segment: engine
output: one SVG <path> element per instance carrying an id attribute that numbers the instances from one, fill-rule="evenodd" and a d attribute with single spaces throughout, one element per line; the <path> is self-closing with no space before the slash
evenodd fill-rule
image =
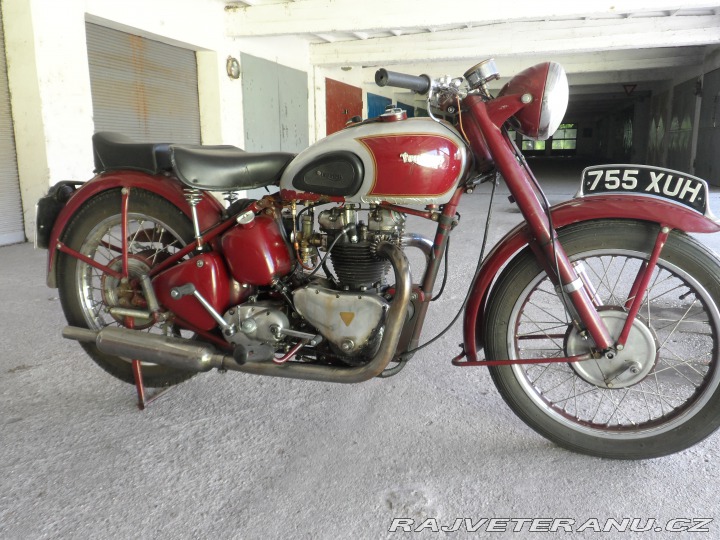
<path id="1" fill-rule="evenodd" d="M 277 352 L 286 351 L 301 338 L 313 346 L 304 348 L 307 360 L 358 365 L 371 359 L 377 351 L 382 340 L 389 304 L 383 295 L 387 288 L 385 279 L 390 269 L 390 263 L 376 254 L 378 243 L 385 241 L 400 244 L 405 224 L 405 214 L 374 206 L 368 210 L 360 210 L 353 204 L 321 211 L 316 219 L 320 232 L 314 231 L 315 219 L 311 208 L 302 213 L 300 231 L 295 231 L 297 251 L 306 269 L 321 264 L 321 251 L 326 253 L 333 270 L 323 263 L 326 276 L 307 271 L 293 276 L 294 283 L 277 282 L 271 290 L 227 311 L 223 318 L 234 331 L 225 337 L 249 358 L 270 359 Z M 360 214 L 366 212 L 366 221 L 360 219 Z"/>
<path id="2" fill-rule="evenodd" d="M 332 246 L 330 257 L 336 276 L 338 285 L 344 290 L 355 291 L 380 290 L 390 266 L 388 262 L 378 257 L 375 252 L 377 244 L 383 240 L 399 243 L 404 230 L 405 216 L 398 212 L 377 207 L 368 211 L 368 223 L 358 221 L 358 212 L 351 204 L 343 208 L 336 207 L 320 213 L 318 220 L 321 230 L 326 233 L 328 246 Z"/>
<path id="3" fill-rule="evenodd" d="M 377 245 L 383 241 L 400 244 L 405 224 L 405 214 L 374 206 L 366 211 L 358 210 L 355 205 L 350 204 L 343 207 L 334 207 L 318 214 L 321 243 L 317 239 L 317 235 L 301 238 L 302 244 L 320 243 L 329 254 L 332 272 L 326 267 L 326 273 L 333 282 L 321 281 L 311 283 L 294 291 L 293 296 L 296 310 L 304 319 L 317 328 L 327 341 L 331 353 L 346 363 L 354 364 L 369 360 L 376 352 L 382 339 L 386 313 L 390 305 L 382 295 L 386 286 L 385 277 L 390 269 L 390 263 L 377 255 Z M 360 219 L 361 212 L 367 212 L 367 222 Z"/>

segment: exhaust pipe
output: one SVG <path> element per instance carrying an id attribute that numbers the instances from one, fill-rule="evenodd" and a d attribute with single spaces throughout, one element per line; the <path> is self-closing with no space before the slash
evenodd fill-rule
<path id="1" fill-rule="evenodd" d="M 94 342 L 100 351 L 110 354 L 188 371 L 203 372 L 213 369 L 233 370 L 252 374 L 340 383 L 354 383 L 366 381 L 382 373 L 395 354 L 405 320 L 411 293 L 410 266 L 402 250 L 394 244 L 383 242 L 377 248 L 378 254 L 388 259 L 394 270 L 396 282 L 396 293 L 388 311 L 385 332 L 378 352 L 370 362 L 362 366 L 348 367 L 317 365 L 298 362 L 274 363 L 271 358 L 260 358 L 239 364 L 232 355 L 220 353 L 211 345 L 184 339 L 142 332 L 117 327 L 110 327 L 97 331 L 76 327 L 66 327 L 63 331 L 63 337 L 77 341 Z"/>
<path id="2" fill-rule="evenodd" d="M 98 349 L 104 353 L 162 365 L 182 370 L 196 372 L 203 372 L 222 367 L 225 355 L 219 354 L 212 345 L 192 341 L 185 339 L 134 331 L 118 327 L 110 327 L 97 331 L 82 328 L 67 326 L 62 333 L 63 337 L 77 341 L 94 342 Z"/>

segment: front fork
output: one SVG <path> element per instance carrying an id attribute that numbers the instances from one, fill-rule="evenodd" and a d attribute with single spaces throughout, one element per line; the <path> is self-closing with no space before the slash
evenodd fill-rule
<path id="1" fill-rule="evenodd" d="M 590 337 L 595 343 L 598 350 L 603 352 L 613 349 L 614 343 L 605 324 L 600 317 L 597 309 L 599 300 L 592 284 L 582 266 L 575 267 L 569 260 L 559 240 L 555 237 L 553 241 L 542 242 L 537 240 L 531 244 L 533 251 L 553 283 L 557 293 L 571 317 L 573 324 L 582 335 Z M 554 229 L 547 232 L 555 236 Z M 530 224 L 531 230 L 534 224 Z"/>
<path id="2" fill-rule="evenodd" d="M 582 332 L 586 332 L 595 342 L 599 351 L 605 354 L 623 350 L 634 322 L 643 302 L 652 276 L 657 265 L 657 261 L 670 233 L 670 227 L 661 225 L 652 250 L 648 260 L 643 261 L 636 276 L 624 306 L 627 311 L 627 316 L 620 334 L 615 341 L 610 335 L 610 345 L 606 347 L 600 344 L 598 339 L 602 340 L 607 329 L 601 319 L 599 325 L 595 325 L 594 317 L 584 318 L 579 310 L 584 307 L 587 297 L 590 305 L 587 312 L 593 311 L 597 314 L 597 309 L 602 305 L 602 301 L 584 267 L 582 261 L 570 264 L 578 278 L 567 285 L 561 286 L 557 284 L 556 272 L 551 269 L 547 274 L 552 277 L 559 295 L 570 299 L 570 303 L 564 302 L 571 313 L 575 326 Z M 582 289 L 583 294 L 571 296 L 578 289 Z M 556 248 L 558 252 L 563 248 L 556 243 Z"/>
<path id="3" fill-rule="evenodd" d="M 649 259 L 643 262 L 634 282 L 625 306 L 629 310 L 628 315 L 621 333 L 616 343 L 616 349 L 621 350 L 624 348 L 633 323 L 638 312 L 642 304 L 652 275 L 656 267 L 659 256 L 671 230 L 668 226 L 662 224 Z"/>
<path id="4" fill-rule="evenodd" d="M 662 226 L 649 259 L 642 266 L 636 278 L 626 307 L 629 311 L 622 331 L 616 342 L 613 338 L 597 309 L 599 300 L 587 276 L 577 270 L 569 260 L 553 229 L 548 209 L 541 204 L 536 188 L 537 184 L 522 156 L 504 130 L 497 126 L 490 117 L 485 103 L 478 99 L 468 100 L 474 117 L 477 121 L 493 156 L 497 168 L 501 172 L 512 195 L 531 231 L 530 244 L 536 256 L 557 288 L 562 299 L 580 333 L 591 338 L 595 344 L 595 354 L 611 354 L 624 347 L 636 316 L 641 306 L 651 277 L 662 249 L 670 231 L 670 227 Z"/>
<path id="5" fill-rule="evenodd" d="M 571 263 L 568 259 L 563 248 L 557 239 L 555 231 L 548 229 L 548 233 L 553 235 L 555 241 L 537 242 L 532 249 L 538 258 L 544 265 L 546 272 L 553 282 L 561 299 L 570 313 L 574 324 L 581 334 L 591 337 L 595 343 L 597 352 L 604 354 L 613 353 L 624 349 L 633 324 L 643 302 L 649 283 L 657 264 L 661 252 L 668 238 L 671 228 L 661 224 L 653 249 L 648 259 L 641 264 L 624 307 L 629 311 L 620 335 L 615 340 L 610 334 L 597 309 L 603 304 L 581 262 Z M 534 220 L 534 225 L 528 220 L 531 228 L 536 234 L 543 235 L 545 229 Z"/>

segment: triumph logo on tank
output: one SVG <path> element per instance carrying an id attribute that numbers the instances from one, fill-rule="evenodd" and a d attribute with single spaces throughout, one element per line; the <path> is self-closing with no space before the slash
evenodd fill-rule
<path id="1" fill-rule="evenodd" d="M 445 157 L 441 155 L 428 153 L 417 155 L 413 155 L 403 152 L 400 156 L 404 163 L 410 163 L 420 165 L 418 166 L 434 169 L 439 169 L 445 165 Z"/>

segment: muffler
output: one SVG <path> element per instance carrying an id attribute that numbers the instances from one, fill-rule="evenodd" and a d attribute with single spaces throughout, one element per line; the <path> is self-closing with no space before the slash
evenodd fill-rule
<path id="1" fill-rule="evenodd" d="M 299 362 L 274 363 L 271 358 L 251 358 L 245 363 L 239 364 L 232 355 L 218 352 L 212 345 L 185 339 L 141 332 L 118 327 L 109 327 L 98 331 L 68 326 L 63 331 L 63 337 L 84 342 L 92 342 L 104 353 L 194 372 L 204 372 L 213 369 L 232 370 L 255 374 L 329 382 L 350 383 L 363 382 L 379 375 L 387 366 L 395 354 L 406 317 L 411 291 L 410 266 L 402 250 L 394 244 L 383 242 L 377 247 L 377 253 L 390 261 L 396 277 L 396 293 L 388 311 L 383 339 L 375 357 L 365 365 L 353 367 L 318 365 Z"/>
<path id="2" fill-rule="evenodd" d="M 108 327 L 98 331 L 69 326 L 64 329 L 62 334 L 64 338 L 85 342 L 94 342 L 98 349 L 104 353 L 166 366 L 187 371 L 200 372 L 208 371 L 214 368 L 223 368 L 226 355 L 220 354 L 211 345 L 190 340 L 140 332 L 117 327 Z"/>

